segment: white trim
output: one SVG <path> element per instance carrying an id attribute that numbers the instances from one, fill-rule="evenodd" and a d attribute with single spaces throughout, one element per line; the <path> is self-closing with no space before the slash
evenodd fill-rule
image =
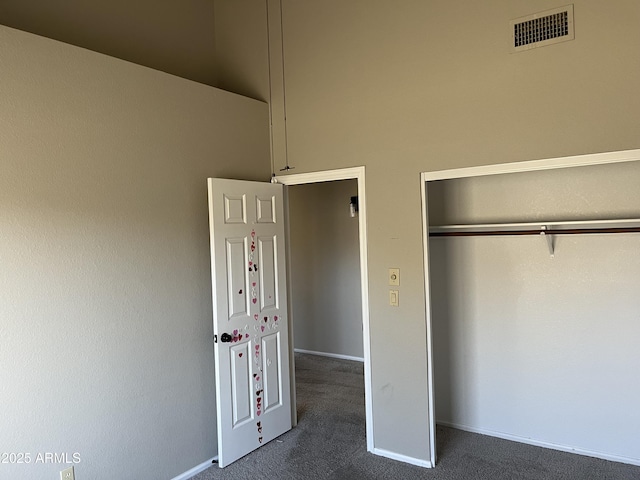
<path id="1" fill-rule="evenodd" d="M 365 167 L 355 167 L 340 169 L 305 173 L 276 176 L 275 181 L 284 185 L 295 185 L 342 180 L 353 179 L 364 179 Z"/>
<path id="2" fill-rule="evenodd" d="M 571 167 L 586 166 L 602 164 L 626 162 L 640 160 L 640 149 L 562 157 L 538 160 L 516 162 L 481 166 L 442 170 L 430 172 L 425 172 L 422 174 L 425 181 L 442 180 L 480 176 L 533 171 Z"/>
<path id="3" fill-rule="evenodd" d="M 365 397 L 366 427 L 367 450 L 372 453 L 374 449 L 374 431 L 372 397 L 371 364 L 370 332 L 369 323 L 369 305 L 367 237 L 365 171 L 365 166 L 316 172 L 285 175 L 275 177 L 275 181 L 284 185 L 294 185 L 351 179 L 356 179 L 358 184 L 358 206 L 359 210 L 358 215 L 360 262 L 360 274 L 362 311 L 363 333 Z"/>
<path id="4" fill-rule="evenodd" d="M 435 448 L 435 417 L 433 371 L 432 342 L 432 326 L 430 294 L 428 217 L 427 192 L 427 182 L 432 181 L 511 173 L 535 171 L 636 161 L 640 160 L 640 149 L 628 150 L 572 156 L 472 167 L 426 172 L 421 173 L 421 193 L 423 232 L 423 244 L 425 287 L 425 307 L 427 323 L 428 375 L 430 438 Z M 574 449 L 567 447 L 569 451 L 627 463 L 639 464 L 640 460 L 626 458 Z M 435 465 L 435 452 L 432 452 L 432 461 Z M 557 448 L 548 443 L 549 448 Z M 454 428 L 464 429 L 461 425 Z"/>
<path id="5" fill-rule="evenodd" d="M 425 278 L 424 286 L 425 290 L 425 311 L 427 342 L 427 386 L 429 435 L 430 455 L 430 464 L 436 465 L 437 456 L 436 451 L 436 436 L 435 405 L 433 369 L 433 350 L 430 291 L 429 240 L 429 230 L 427 199 L 427 188 L 424 172 L 421 176 L 421 199 L 423 235 L 423 255 Z"/>
<path id="6" fill-rule="evenodd" d="M 501 432 L 494 431 L 455 423 L 437 421 L 438 425 L 449 427 L 465 431 L 499 438 L 507 440 L 551 449 L 565 452 L 574 453 L 586 456 L 633 465 L 640 466 L 640 459 L 628 457 L 618 456 L 590 450 L 542 441 Z"/>
<path id="7" fill-rule="evenodd" d="M 209 468 L 217 461 L 218 457 L 217 455 L 212 458 L 175 477 L 171 480 L 187 480 L 191 478 Z"/>
<path id="8" fill-rule="evenodd" d="M 419 459 L 396 453 L 383 449 L 375 448 L 372 453 L 383 457 L 417 466 L 428 468 L 433 468 L 433 464 L 429 461 Z"/>
<path id="9" fill-rule="evenodd" d="M 302 349 L 294 348 L 294 352 L 312 355 L 327 357 L 360 362 L 364 363 L 364 357 L 359 357 L 340 354 L 331 353 L 314 351 Z"/>
<path id="10" fill-rule="evenodd" d="M 295 374 L 295 359 L 293 347 L 294 343 L 294 331 L 292 318 L 293 312 L 291 289 L 288 287 L 287 294 L 288 328 L 289 338 L 289 364 L 291 416 L 291 423 L 292 427 L 296 427 L 298 423 L 297 412 L 296 381 Z M 289 217 L 289 196 L 286 188 L 283 188 L 284 209 L 285 231 L 285 246 L 286 268 L 286 282 L 289 287 L 291 284 L 291 252 L 289 246 L 291 244 L 290 240 Z"/>

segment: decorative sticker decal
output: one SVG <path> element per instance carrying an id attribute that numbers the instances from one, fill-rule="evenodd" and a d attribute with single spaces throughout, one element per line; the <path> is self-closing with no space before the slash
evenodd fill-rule
<path id="1" fill-rule="evenodd" d="M 256 414 L 259 418 L 263 410 L 262 405 L 262 395 L 263 391 L 262 387 L 261 376 L 262 372 L 261 368 L 261 356 L 260 345 L 257 341 L 254 347 L 255 351 L 255 357 L 254 361 L 256 365 L 258 373 L 254 374 L 256 397 Z"/>
<path id="2" fill-rule="evenodd" d="M 261 333 L 265 331 L 265 328 L 270 328 L 270 318 L 267 316 L 262 316 L 256 313 L 253 316 L 255 322 L 254 327 L 255 332 L 252 339 L 254 346 L 253 350 L 254 356 L 253 391 L 255 392 L 255 412 L 257 417 L 260 417 L 263 412 L 263 384 L 261 380 L 262 374 Z M 250 249 L 248 259 L 248 270 L 250 278 L 250 288 L 249 292 L 252 304 L 256 305 L 258 301 L 257 275 L 258 267 L 256 260 L 256 234 L 255 230 L 251 230 L 251 234 Z M 257 421 L 257 437 L 260 444 L 263 442 L 262 429 L 262 425 L 261 421 Z M 250 334 L 245 334 L 244 337 L 248 338 Z M 239 337 L 242 338 L 242 333 Z"/>
<path id="3" fill-rule="evenodd" d="M 252 279 L 255 277 L 255 272 L 257 272 L 257 266 L 254 262 L 254 254 L 256 247 L 255 239 L 256 235 L 255 230 L 251 230 L 251 240 L 248 267 L 249 274 Z M 256 282 L 252 281 L 251 288 L 251 301 L 254 305 L 257 304 L 257 295 Z"/>

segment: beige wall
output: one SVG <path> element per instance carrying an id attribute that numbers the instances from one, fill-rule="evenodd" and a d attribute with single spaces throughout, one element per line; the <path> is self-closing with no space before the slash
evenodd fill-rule
<path id="1" fill-rule="evenodd" d="M 637 27 L 640 5 L 634 0 L 607 1 L 575 0 L 576 40 L 516 54 L 508 53 L 509 19 L 563 5 L 549 0 L 525 1 L 463 2 L 407 0 L 400 2 L 372 0 L 305 2 L 283 0 L 283 20 L 288 158 L 296 173 L 360 165 L 366 165 L 368 221 L 374 434 L 376 447 L 422 459 L 428 459 L 426 357 L 419 172 L 431 170 L 635 148 L 639 147 L 640 97 L 636 93 L 640 78 L 640 31 Z M 399 308 L 388 307 L 387 267 L 401 268 L 402 287 Z M 283 115 L 274 117 L 275 171 L 284 165 Z M 277 53 L 279 35 L 271 29 L 271 50 Z M 279 55 L 272 55 L 271 72 L 277 72 Z M 285 102 L 274 97 L 273 111 L 277 113 Z M 273 89 L 282 91 L 282 82 L 272 81 Z M 279 2 L 271 1 L 270 8 L 276 11 Z"/>
<path id="2" fill-rule="evenodd" d="M 363 358 L 362 314 L 359 251 L 358 218 L 350 216 L 349 204 L 351 196 L 358 196 L 358 187 L 356 179 L 304 185 L 288 186 L 291 269 L 292 312 L 294 348 L 315 352 Z"/>
<path id="3" fill-rule="evenodd" d="M 0 443 L 6 452 L 80 453 L 75 478 L 171 478 L 216 455 L 214 378 L 206 178 L 212 176 L 261 180 L 269 179 L 268 105 L 49 39 L 0 27 L 0 311 Z M 57 479 L 61 464 L 0 465 L 1 478 Z"/>

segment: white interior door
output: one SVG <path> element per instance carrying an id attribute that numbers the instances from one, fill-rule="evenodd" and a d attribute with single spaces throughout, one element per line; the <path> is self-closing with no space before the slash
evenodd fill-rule
<path id="1" fill-rule="evenodd" d="M 282 185 L 266 183 L 209 178 L 208 184 L 212 278 L 213 315 L 219 467 L 224 467 L 282 434 L 291 428 L 288 321 L 287 309 Z"/>

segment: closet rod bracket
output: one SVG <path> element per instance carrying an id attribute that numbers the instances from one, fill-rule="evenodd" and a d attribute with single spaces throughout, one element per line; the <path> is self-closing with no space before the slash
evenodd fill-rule
<path id="1" fill-rule="evenodd" d="M 540 235 L 544 237 L 546 240 L 549 252 L 551 258 L 554 258 L 554 241 L 553 236 L 549 230 L 548 227 L 543 225 L 541 228 Z"/>

